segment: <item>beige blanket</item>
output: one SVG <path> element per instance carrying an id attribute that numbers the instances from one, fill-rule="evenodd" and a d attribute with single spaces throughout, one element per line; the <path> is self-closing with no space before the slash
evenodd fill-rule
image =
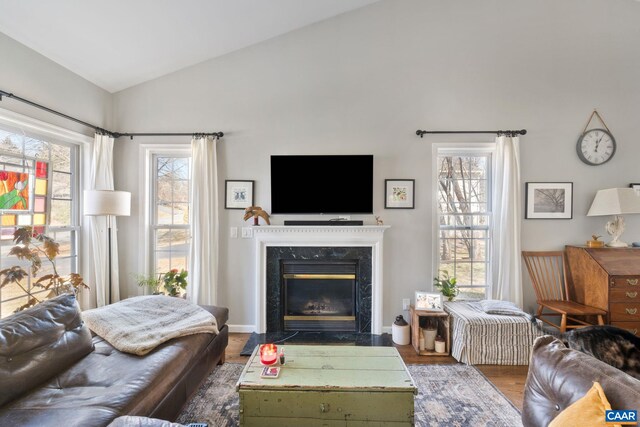
<path id="1" fill-rule="evenodd" d="M 171 339 L 199 333 L 219 333 L 215 317 L 210 313 L 200 307 L 181 298 L 157 295 L 134 297 L 100 308 L 84 311 L 82 315 L 84 320 L 90 329 L 120 351 L 140 355 L 145 355 L 159 345 Z"/>

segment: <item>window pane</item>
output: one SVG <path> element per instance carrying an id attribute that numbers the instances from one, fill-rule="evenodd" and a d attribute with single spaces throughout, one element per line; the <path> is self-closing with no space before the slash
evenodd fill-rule
<path id="1" fill-rule="evenodd" d="M 65 200 L 51 200 L 51 220 L 50 224 L 53 226 L 64 226 L 71 225 L 71 218 L 72 202 Z"/>
<path id="2" fill-rule="evenodd" d="M 75 234 L 75 232 L 69 231 L 59 231 L 54 233 L 50 233 L 50 237 L 54 238 L 59 245 L 59 255 L 60 257 L 73 255 L 76 251 L 72 251 L 72 237 L 72 233 Z"/>
<path id="3" fill-rule="evenodd" d="M 73 215 L 75 196 L 72 184 L 71 174 L 76 173 L 74 160 L 75 146 L 65 146 L 45 140 L 16 134 L 0 129 L 0 149 L 5 149 L 0 158 L 0 170 L 30 174 L 32 189 L 36 196 L 33 199 L 33 213 L 10 214 L 0 215 L 0 243 L 0 265 L 4 268 L 20 265 L 30 273 L 29 263 L 8 255 L 9 250 L 14 246 L 13 239 L 14 226 L 34 225 L 34 233 L 45 233 L 61 242 L 62 256 L 70 256 L 57 261 L 65 274 L 77 270 L 76 237 L 75 231 L 68 231 L 58 236 L 47 231 L 49 226 L 58 226 L 73 227 L 78 225 L 71 222 L 77 216 Z M 14 308 L 25 303 L 24 291 L 19 289 L 19 295 L 13 295 L 17 290 L 7 287 L 0 289 L 0 316 L 5 317 L 14 310 L 6 310 L 9 305 Z M 36 278 L 25 277 L 25 286 L 53 270 L 47 261 L 43 259 L 43 264 Z M 37 287 L 35 289 L 43 299 L 50 293 Z M 62 198 L 67 200 L 52 200 L 50 207 L 47 202 L 52 198 Z M 57 171 L 52 173 L 51 168 Z"/>
<path id="4" fill-rule="evenodd" d="M 189 239 L 189 230 L 183 227 L 188 225 L 190 204 L 190 186 L 189 175 L 190 159 L 186 157 L 155 156 L 153 169 L 156 174 L 154 178 L 154 190 L 155 200 L 150 201 L 154 208 L 152 225 L 162 227 L 155 230 L 155 238 L 153 242 L 153 270 L 157 273 L 165 273 L 173 268 L 187 268 L 187 263 Z"/>
<path id="5" fill-rule="evenodd" d="M 189 202 L 189 181 L 181 180 L 177 180 L 173 182 L 173 202 Z"/>
<path id="6" fill-rule="evenodd" d="M 52 144 L 51 149 L 51 160 L 54 170 L 59 171 L 67 172 L 71 172 L 71 148 L 66 146 L 56 144 Z"/>
<path id="7" fill-rule="evenodd" d="M 49 160 L 49 149 L 48 144 L 43 141 L 38 140 L 26 137 L 24 141 L 25 156 L 34 157 L 45 160 Z"/>
<path id="8" fill-rule="evenodd" d="M 174 224 L 189 224 L 189 205 L 186 203 L 173 203 L 173 215 L 172 219 Z"/>
<path id="9" fill-rule="evenodd" d="M 439 155 L 437 175 L 438 183 L 437 203 L 439 212 L 438 223 L 440 227 L 439 239 L 439 251 L 440 269 L 445 269 L 458 280 L 459 285 L 486 286 L 488 282 L 489 261 L 487 251 L 489 236 L 489 175 L 490 156 L 485 154 L 476 156 L 462 155 Z M 474 289 L 468 292 L 469 296 L 475 296 L 486 293 L 483 287 L 481 291 Z"/>
<path id="10" fill-rule="evenodd" d="M 487 293 L 487 289 L 482 287 L 477 288 L 460 288 L 460 292 L 457 298 L 460 299 L 488 299 Z"/>
<path id="11" fill-rule="evenodd" d="M 71 174 L 55 172 L 53 173 L 52 192 L 53 190 L 52 197 L 57 198 L 71 199 Z"/>

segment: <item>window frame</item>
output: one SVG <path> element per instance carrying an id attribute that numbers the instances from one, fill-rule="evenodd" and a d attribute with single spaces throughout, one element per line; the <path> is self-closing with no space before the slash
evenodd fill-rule
<path id="1" fill-rule="evenodd" d="M 70 173 L 71 201 L 71 224 L 62 226 L 45 224 L 45 234 L 55 238 L 55 233 L 66 232 L 71 232 L 70 246 L 72 254 L 68 256 L 64 255 L 56 257 L 56 262 L 70 259 L 72 272 L 77 272 L 84 277 L 88 277 L 87 272 L 87 263 L 83 261 L 88 257 L 86 237 L 82 231 L 84 222 L 80 212 L 82 204 L 82 184 L 86 182 L 86 175 L 84 171 L 88 167 L 90 159 L 87 148 L 93 141 L 91 137 L 8 110 L 0 109 L 0 127 L 8 131 L 21 133 L 25 136 L 70 148 L 70 172 L 62 173 Z M 51 208 L 53 197 L 53 163 L 50 157 L 48 161 L 49 188 L 47 189 L 46 200 L 48 216 L 48 221 L 51 221 Z M 12 153 L 6 154 L 32 160 L 39 160 L 35 157 L 25 155 L 24 148 L 22 154 Z M 24 261 L 16 260 L 15 265 L 29 266 Z M 32 278 L 30 273 L 28 280 L 29 289 L 32 285 Z"/>
<path id="2" fill-rule="evenodd" d="M 148 275 L 155 274 L 154 268 L 155 264 L 155 243 L 154 239 L 157 228 L 167 228 L 165 224 L 158 226 L 155 222 L 155 214 L 154 210 L 156 181 L 155 162 L 155 158 L 160 157 L 182 157 L 191 159 L 191 151 L 190 144 L 141 144 L 139 148 L 140 159 L 142 160 L 142 166 L 139 170 L 139 193 L 141 196 L 139 200 L 139 208 L 143 215 L 141 220 L 143 223 L 139 230 L 139 241 L 144 242 L 142 250 L 139 253 L 138 265 L 142 274 Z M 190 230 L 190 224 L 172 227 Z M 140 288 L 140 294 L 146 293 L 149 290 Z"/>
<path id="3" fill-rule="evenodd" d="M 432 258 L 432 277 L 439 277 L 440 257 L 440 216 L 438 207 L 439 181 L 439 168 L 438 156 L 443 155 L 468 156 L 489 156 L 489 170 L 487 176 L 488 199 L 487 214 L 490 218 L 488 230 L 488 244 L 486 248 L 487 266 L 487 282 L 485 286 L 464 286 L 465 289 L 477 289 L 482 288 L 486 289 L 485 297 L 490 298 L 492 294 L 493 282 L 492 278 L 493 264 L 494 261 L 491 256 L 492 250 L 493 215 L 492 208 L 492 200 L 494 192 L 494 184 L 493 173 L 495 169 L 495 164 L 496 144 L 483 142 L 471 142 L 467 143 L 433 143 L 432 148 Z"/>

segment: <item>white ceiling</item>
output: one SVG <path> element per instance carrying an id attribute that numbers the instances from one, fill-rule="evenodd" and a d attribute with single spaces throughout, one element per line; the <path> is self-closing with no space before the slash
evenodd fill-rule
<path id="1" fill-rule="evenodd" d="M 0 31 L 110 92 L 115 92 L 212 58 L 234 51 L 351 10 L 373 3 L 379 0 L 101 0 L 0 0 Z"/>

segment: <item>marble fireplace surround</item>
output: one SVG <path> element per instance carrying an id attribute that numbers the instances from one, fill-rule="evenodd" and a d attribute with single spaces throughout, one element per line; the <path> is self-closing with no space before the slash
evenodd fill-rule
<path id="1" fill-rule="evenodd" d="M 277 247 L 366 247 L 371 248 L 371 334 L 382 334 L 383 298 L 383 234 L 390 226 L 254 226 L 253 230 L 256 252 L 256 304 L 255 308 L 256 332 L 265 333 L 267 329 L 267 247 Z"/>

